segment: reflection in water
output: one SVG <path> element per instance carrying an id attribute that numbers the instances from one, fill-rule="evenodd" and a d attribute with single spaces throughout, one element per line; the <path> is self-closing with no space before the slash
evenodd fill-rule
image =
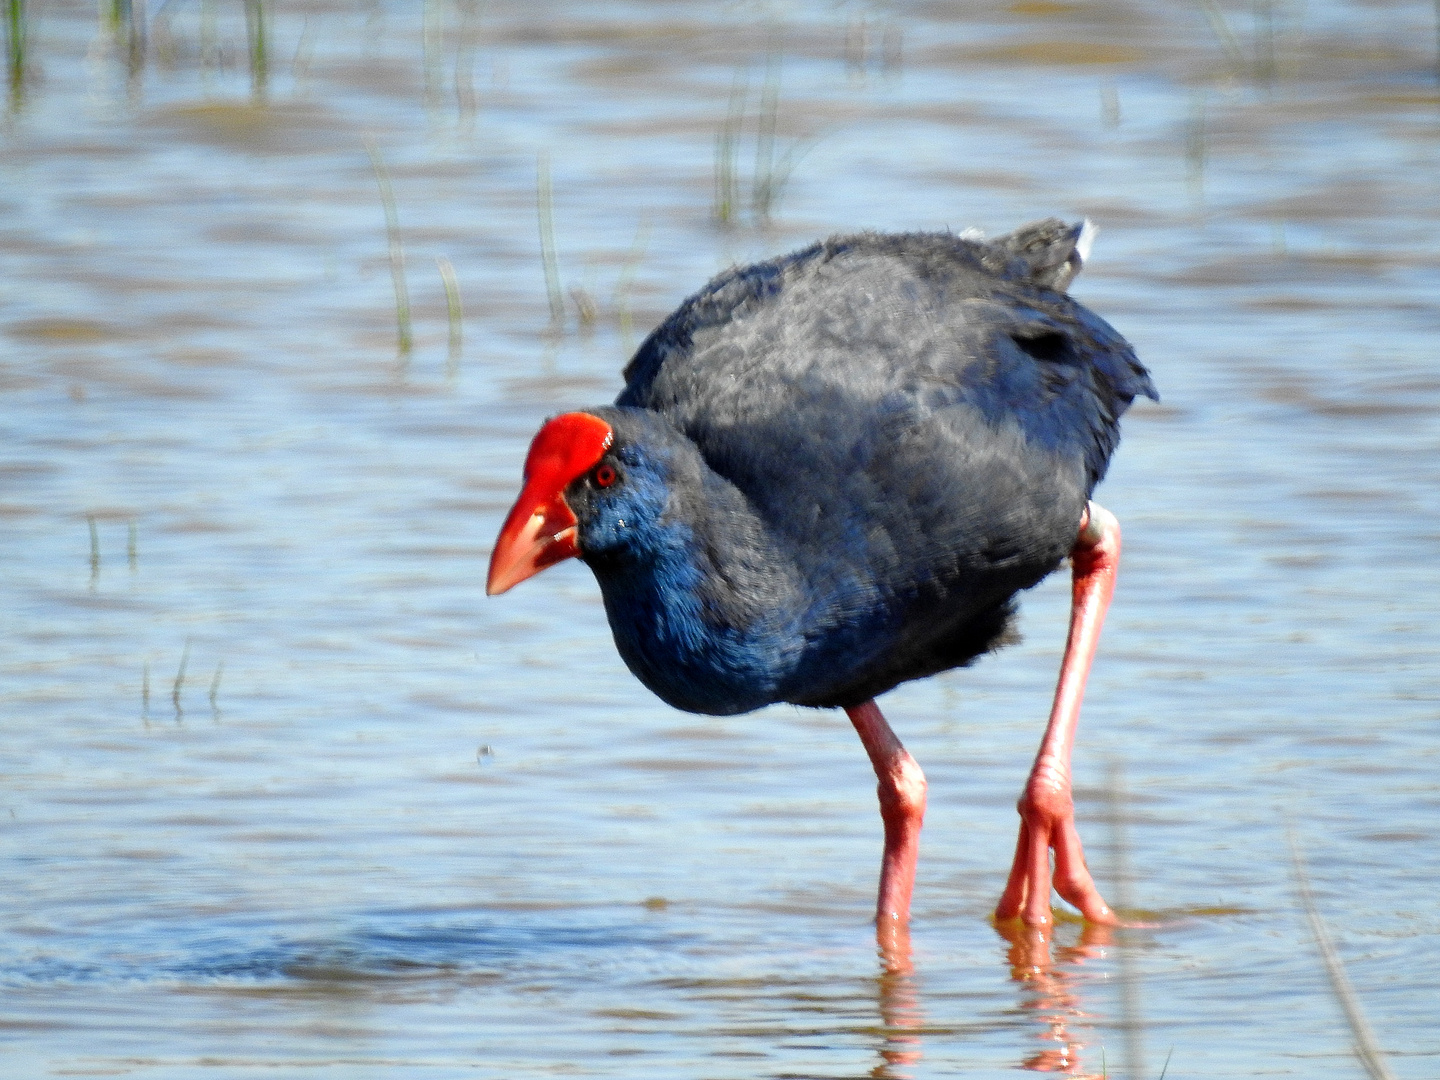
<path id="1" fill-rule="evenodd" d="M 1109 1072 L 1102 1061 L 1101 1071 L 1086 1072 L 1080 1053 L 1099 1017 L 1082 994 L 1085 980 L 1079 969 L 1086 961 L 1103 959 L 1105 949 L 1116 944 L 1117 928 L 1085 922 L 1076 945 L 1056 946 L 1053 958 L 1051 940 L 1046 930 L 1027 927 L 1017 920 L 996 924 L 997 932 L 1009 943 L 1006 958 L 1013 979 L 1023 984 L 1022 1009 L 1035 1015 L 1043 1029 L 1036 1036 L 1048 1045 L 1020 1061 L 1023 1069 L 1097 1080 Z M 881 1061 L 868 1075 L 883 1080 L 903 1080 L 913 1075 L 904 1067 L 916 1065 L 923 1057 L 921 1037 L 925 1027 L 908 927 L 882 922 L 877 928 L 877 943 L 883 969 L 877 981 L 879 1010 L 885 1031 L 879 1054 Z"/>
<path id="2" fill-rule="evenodd" d="M 1033 1071 L 1056 1072 L 1079 1077 L 1102 1077 L 1108 1070 L 1086 1073 L 1079 1053 L 1086 1045 L 1071 1027 L 1078 1021 L 1082 1028 L 1092 1028 L 1097 1015 L 1085 1008 L 1081 992 L 1083 981 L 1075 970 L 1087 960 L 1102 958 L 1104 948 L 1114 943 L 1115 928 L 1085 922 L 1077 945 L 1058 947 L 1056 958 L 1052 961 L 1050 940 L 1043 929 L 1027 927 L 1017 921 L 997 924 L 996 930 L 1011 944 L 1007 956 L 1013 979 L 1024 984 L 1023 1008 L 1034 1012 L 1044 1029 L 1039 1038 L 1053 1044 L 1024 1059 L 1023 1067 Z"/>
<path id="3" fill-rule="evenodd" d="M 877 943 L 883 969 L 878 979 L 879 1009 L 885 1028 L 885 1039 L 880 1051 L 881 1062 L 869 1074 L 879 1080 L 903 1080 L 912 1074 L 900 1068 L 918 1063 L 922 1057 L 920 1031 L 924 1023 L 916 985 L 910 934 L 907 926 L 883 920 L 877 925 Z"/>

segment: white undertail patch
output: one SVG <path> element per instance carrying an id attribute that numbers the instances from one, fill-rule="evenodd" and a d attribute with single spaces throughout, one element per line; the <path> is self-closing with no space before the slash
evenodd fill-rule
<path id="1" fill-rule="evenodd" d="M 1079 258 L 1082 265 L 1089 262 L 1093 245 L 1100 229 L 1087 217 L 1083 222 L 1081 230 L 1075 244 L 1075 253 Z"/>

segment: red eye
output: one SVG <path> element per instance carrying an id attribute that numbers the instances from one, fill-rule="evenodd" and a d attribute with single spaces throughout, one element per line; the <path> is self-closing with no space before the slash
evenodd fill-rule
<path id="1" fill-rule="evenodd" d="M 594 477 L 596 484 L 601 487 L 608 487 L 614 484 L 618 477 L 614 468 L 607 464 L 603 464 L 595 470 Z"/>

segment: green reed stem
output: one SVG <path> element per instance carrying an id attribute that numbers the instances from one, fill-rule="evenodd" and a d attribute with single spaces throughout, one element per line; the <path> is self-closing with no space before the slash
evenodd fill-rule
<path id="1" fill-rule="evenodd" d="M 458 371 L 463 344 L 463 312 L 458 284 L 452 263 L 446 256 L 439 256 L 436 261 L 443 284 L 446 297 L 449 332 L 449 344 L 447 366 L 447 375 L 453 377 Z"/>
<path id="2" fill-rule="evenodd" d="M 1216 0 L 1198 0 L 1216 36 L 1229 64 L 1237 76 L 1242 76 L 1249 66 L 1246 62 L 1245 54 L 1234 34 L 1231 30 L 1222 10 Z"/>
<path id="3" fill-rule="evenodd" d="M 1208 155 L 1206 94 L 1202 88 L 1192 92 L 1190 113 L 1185 134 L 1185 153 L 1188 175 L 1194 197 L 1203 203 L 1204 191 L 1204 179 Z"/>
<path id="4" fill-rule="evenodd" d="M 268 88 L 268 70 L 269 66 L 266 15 L 263 0 L 244 0 L 247 35 L 247 42 L 253 94 L 258 99 L 264 99 Z"/>
<path id="5" fill-rule="evenodd" d="M 428 109 L 438 108 L 440 101 L 440 86 L 443 70 L 444 37 L 443 16 L 443 0 L 424 0 L 421 17 L 425 104 Z"/>
<path id="6" fill-rule="evenodd" d="M 212 68 L 219 68 L 218 14 L 216 5 L 218 0 L 201 0 L 199 34 L 200 63 L 202 76 L 208 81 Z"/>
<path id="7" fill-rule="evenodd" d="M 1136 968 L 1133 945 L 1123 928 L 1118 934 L 1117 966 L 1118 970 L 1120 1026 L 1124 1037 L 1125 1074 L 1128 1080 L 1140 1080 L 1145 1076 L 1144 1055 L 1144 1025 L 1140 1010 L 1140 977 Z M 1106 787 L 1111 831 L 1111 886 L 1115 911 L 1123 917 L 1131 909 L 1127 795 L 1123 766 L 1118 760 L 1111 760 L 1107 769 Z"/>
<path id="8" fill-rule="evenodd" d="M 26 76 L 27 53 L 26 48 L 28 27 L 24 0 L 5 0 L 4 20 L 5 24 L 7 64 L 7 78 L 11 108 L 18 106 L 22 98 Z"/>
<path id="9" fill-rule="evenodd" d="M 549 155 L 543 151 L 539 155 L 537 169 L 537 204 L 543 268 L 552 325 L 555 330 L 562 330 L 564 325 L 564 305 L 559 279 L 553 227 L 552 190 Z"/>
<path id="10" fill-rule="evenodd" d="M 218 664 L 209 686 L 208 699 L 213 713 L 217 718 L 220 712 L 217 702 L 218 693 L 224 669 L 224 663 L 223 658 Z"/>
<path id="11" fill-rule="evenodd" d="M 757 120 L 754 173 L 752 182 L 751 207 L 756 220 L 763 223 L 768 220 L 777 192 L 775 148 L 780 82 L 780 51 L 773 46 L 767 57 L 766 72 L 762 88 Z"/>
<path id="12" fill-rule="evenodd" d="M 629 292 L 645 251 L 649 236 L 650 224 L 647 218 L 641 222 L 631 249 L 622 268 L 615 290 L 615 306 L 618 312 L 619 322 L 622 339 L 622 351 L 628 357 L 634 350 L 632 315 L 629 304 Z"/>
<path id="13" fill-rule="evenodd" d="M 1273 0 L 1255 0 L 1255 73 L 1256 81 L 1268 87 L 1274 82 L 1277 70 L 1275 14 Z"/>
<path id="14" fill-rule="evenodd" d="M 89 561 L 91 574 L 90 583 L 93 588 L 97 580 L 100 572 L 101 560 L 97 524 L 93 515 L 87 515 L 87 520 L 89 533 L 90 549 Z"/>
<path id="15" fill-rule="evenodd" d="M 1100 86 L 1101 112 L 1103 121 L 1107 129 L 1114 130 L 1120 126 L 1121 120 L 1121 109 L 1118 88 L 1113 81 L 1107 81 Z"/>
<path id="16" fill-rule="evenodd" d="M 146 39 L 143 2 L 137 7 L 135 0 L 110 0 L 102 3 L 102 19 L 107 23 L 117 53 L 124 54 L 128 76 L 132 80 L 137 79 L 143 71 L 145 60 Z"/>
<path id="17" fill-rule="evenodd" d="M 172 702 L 175 709 L 177 721 L 183 716 L 183 709 L 181 703 L 181 695 L 185 679 L 191 647 L 191 642 L 187 639 L 185 644 L 177 673 L 172 687 Z"/>
<path id="18" fill-rule="evenodd" d="M 457 124 L 463 128 L 473 124 L 478 107 L 478 96 L 474 83 L 474 67 L 479 36 L 478 25 L 481 5 L 475 0 L 455 0 L 460 22 L 456 31 L 456 43 L 453 78 L 457 112 Z"/>
<path id="19" fill-rule="evenodd" d="M 404 257 L 393 190 L 388 173 L 374 138 L 366 138 L 366 145 L 378 185 L 385 217 L 390 265 L 396 305 L 398 349 L 401 357 L 408 357 L 413 345 L 408 287 L 406 281 Z"/>
<path id="20" fill-rule="evenodd" d="M 719 223 L 729 225 L 735 220 L 739 199 L 739 185 L 737 168 L 738 148 L 746 110 L 748 94 L 748 81 L 743 71 L 737 71 L 734 77 L 725 118 L 722 122 L 716 138 L 714 217 Z"/>
<path id="21" fill-rule="evenodd" d="M 1352 1048 L 1371 1080 L 1394 1080 L 1377 1043 L 1332 940 L 1327 927 L 1315 904 L 1302 854 L 1293 829 L 1289 828 L 1287 833 L 1296 888 L 1308 923 L 1335 997 L 1340 1005 L 1355 1042 Z"/>

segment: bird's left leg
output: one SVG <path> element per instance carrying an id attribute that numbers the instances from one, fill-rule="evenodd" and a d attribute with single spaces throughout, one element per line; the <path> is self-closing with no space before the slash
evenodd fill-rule
<path id="1" fill-rule="evenodd" d="M 1020 916 L 1029 927 L 1048 927 L 1053 920 L 1050 904 L 1051 882 L 1050 849 L 1056 854 L 1053 881 L 1056 891 L 1092 922 L 1111 925 L 1118 921 L 1097 890 L 1086 865 L 1075 823 L 1070 773 L 1071 755 L 1085 684 L 1114 587 L 1121 547 L 1120 527 L 1113 514 L 1089 502 L 1072 555 L 1073 575 L 1072 608 L 1069 635 L 1049 724 L 1018 806 L 1022 821 L 1009 880 L 994 914 L 999 921 Z"/>
<path id="2" fill-rule="evenodd" d="M 878 779 L 877 791 L 884 828 L 885 841 L 877 906 L 877 933 L 884 946 L 895 932 L 908 923 L 918 855 L 919 838 L 925 809 L 927 784 L 919 765 L 903 746 L 886 721 L 874 700 L 845 710 L 861 739 Z"/>

